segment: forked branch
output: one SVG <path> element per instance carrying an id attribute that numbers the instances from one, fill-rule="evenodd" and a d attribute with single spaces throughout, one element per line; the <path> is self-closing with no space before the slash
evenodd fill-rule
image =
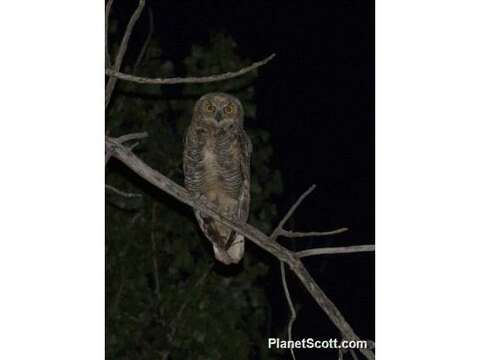
<path id="1" fill-rule="evenodd" d="M 149 133 L 145 132 L 141 132 L 143 133 L 133 133 L 121 136 L 115 139 L 111 138 L 111 143 L 109 144 L 105 143 L 105 165 L 107 164 L 110 159 L 111 155 L 111 151 L 112 147 L 119 145 L 121 145 L 127 142 L 132 140 L 143 139 L 147 137 Z M 131 150 L 139 143 L 135 143 L 128 148 Z"/>
<path id="2" fill-rule="evenodd" d="M 105 11 L 105 59 L 106 67 L 110 67 L 111 65 L 109 47 L 108 35 L 109 23 L 110 13 L 113 2 L 113 0 L 108 0 Z"/>
<path id="3" fill-rule="evenodd" d="M 134 75 L 136 73 L 139 66 L 142 62 L 143 61 L 148 48 L 152 37 L 154 32 L 154 22 L 153 13 L 151 8 L 148 8 L 149 26 L 149 30 L 147 36 L 143 45 L 138 55 L 134 65 L 133 67 L 133 71 Z M 108 69 L 111 66 L 107 66 Z"/>
<path id="4" fill-rule="evenodd" d="M 122 64 L 125 53 L 127 49 L 131 34 L 136 23 L 141 14 L 145 4 L 145 0 L 139 0 L 138 6 L 130 19 L 123 37 L 117 54 L 115 60 L 113 67 L 115 71 L 119 71 Z M 105 100 L 105 107 L 107 107 L 109 103 L 114 89 L 117 81 L 116 77 L 110 77 L 107 83 L 106 89 Z M 110 12 L 111 3 L 109 2 L 107 5 L 108 12 Z"/>
<path id="5" fill-rule="evenodd" d="M 187 190 L 152 168 L 135 156 L 131 150 L 116 139 L 106 137 L 106 143 L 107 153 L 116 158 L 141 177 L 153 185 L 174 197 L 178 200 L 224 224 L 247 238 L 274 256 L 279 260 L 287 264 L 299 279 L 307 290 L 339 330 L 345 340 L 360 340 L 344 317 L 335 305 L 318 285 L 304 266 L 298 255 L 272 240 L 276 237 L 286 220 L 282 221 L 270 237 L 251 225 L 236 222 L 219 213 L 213 205 L 202 199 L 193 198 Z M 310 188 L 294 205 L 287 214 L 286 219 L 291 215 L 299 204 L 314 188 Z M 374 353 L 368 349 L 360 349 L 363 355 L 370 360 L 375 358 Z M 339 253 L 345 252 L 343 248 Z"/>
<path id="6" fill-rule="evenodd" d="M 280 266 L 281 272 L 282 283 L 287 301 L 290 311 L 291 314 L 289 319 L 287 331 L 288 335 L 288 340 L 292 340 L 292 330 L 293 324 L 296 318 L 296 311 L 291 298 L 286 278 L 285 268 L 285 264 L 284 262 L 280 262 Z M 296 360 L 296 358 L 293 347 L 290 350 L 293 360 Z"/>
<path id="7" fill-rule="evenodd" d="M 183 77 L 161 78 L 147 78 L 124 73 L 114 69 L 106 69 L 105 73 L 113 79 L 118 79 L 143 84 L 166 85 L 192 83 L 208 83 L 221 81 L 241 76 L 258 68 L 264 65 L 274 58 L 276 54 L 272 54 L 264 59 L 236 71 L 213 75 L 197 77 Z"/>

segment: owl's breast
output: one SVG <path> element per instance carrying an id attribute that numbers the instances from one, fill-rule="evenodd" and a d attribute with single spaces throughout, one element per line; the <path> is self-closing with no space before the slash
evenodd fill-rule
<path id="1" fill-rule="evenodd" d="M 225 195 L 234 199 L 238 198 L 241 190 L 242 178 L 241 174 L 239 153 L 236 148 L 238 147 L 236 142 L 222 142 L 217 139 L 213 139 L 207 142 L 201 152 L 201 159 L 203 172 L 202 177 L 202 192 L 206 194 L 212 200 L 219 195 Z"/>

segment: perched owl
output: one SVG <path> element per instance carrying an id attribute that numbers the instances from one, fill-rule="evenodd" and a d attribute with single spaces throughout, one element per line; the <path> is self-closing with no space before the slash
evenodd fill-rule
<path id="1" fill-rule="evenodd" d="M 186 188 L 194 197 L 202 197 L 214 204 L 221 213 L 230 218 L 245 223 L 248 219 L 250 200 L 250 159 L 252 148 L 251 142 L 243 127 L 244 112 L 241 103 L 236 97 L 223 93 L 210 93 L 201 97 L 194 106 L 193 117 L 185 138 L 183 164 Z M 212 243 L 216 259 L 225 264 L 237 263 L 242 259 L 244 252 L 244 237 L 220 223 L 196 210 L 195 215 L 202 231 Z"/>

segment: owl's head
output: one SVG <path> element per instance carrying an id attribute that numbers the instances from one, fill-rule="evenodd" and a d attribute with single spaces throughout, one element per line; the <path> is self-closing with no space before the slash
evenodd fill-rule
<path id="1" fill-rule="evenodd" d="M 244 126 L 243 125 L 243 120 L 244 112 L 240 101 L 234 96 L 224 93 L 208 93 L 200 98 L 195 105 L 193 115 L 193 120 L 215 128 L 221 128 L 226 130 Z"/>

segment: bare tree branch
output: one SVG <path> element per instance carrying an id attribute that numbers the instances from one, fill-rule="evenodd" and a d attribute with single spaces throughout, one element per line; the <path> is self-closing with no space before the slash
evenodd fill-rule
<path id="1" fill-rule="evenodd" d="M 375 245 L 359 245 L 355 246 L 337 247 L 320 248 L 310 249 L 296 252 L 296 254 L 299 258 L 316 255 L 335 254 L 355 253 L 362 252 L 371 252 L 375 251 Z"/>
<path id="2" fill-rule="evenodd" d="M 111 185 L 107 184 L 105 186 L 106 190 L 110 191 L 118 195 L 128 198 L 138 197 L 142 197 L 142 194 L 124 192 L 124 191 L 118 189 Z"/>
<path id="3" fill-rule="evenodd" d="M 121 270 L 121 276 L 120 285 L 116 293 L 113 297 L 113 299 L 112 306 L 108 306 L 112 314 L 116 313 L 119 307 L 122 294 L 124 289 L 126 276 L 125 272 L 122 267 Z M 127 226 L 129 227 L 133 227 L 137 221 L 141 216 L 141 212 L 136 213 L 129 222 Z M 121 251 L 121 253 L 125 253 L 128 249 L 131 246 L 132 242 L 127 242 Z"/>
<path id="4" fill-rule="evenodd" d="M 105 154 L 105 164 L 106 166 L 111 157 L 111 154 L 110 150 L 106 149 Z"/>
<path id="5" fill-rule="evenodd" d="M 335 305 L 318 285 L 304 266 L 297 254 L 271 240 L 274 236 L 268 236 L 256 228 L 248 224 L 237 223 L 218 212 L 214 206 L 201 198 L 193 198 L 189 192 L 159 172 L 150 167 L 119 142 L 106 136 L 106 146 L 112 155 L 145 180 L 182 202 L 224 224 L 230 228 L 243 235 L 262 248 L 273 255 L 279 260 L 285 262 L 295 274 L 320 307 L 339 330 L 345 339 L 359 341 L 359 338 Z M 285 218 L 288 218 L 298 205 L 314 188 L 310 188 L 294 205 Z M 376 357 L 370 349 L 359 349 L 367 359 L 372 360 Z"/>
<path id="6" fill-rule="evenodd" d="M 275 241 L 276 239 L 283 230 L 284 225 L 293 214 L 298 207 L 305 198 L 315 189 L 316 185 L 312 185 L 309 189 L 306 190 L 292 206 L 287 213 L 282 219 L 272 233 L 270 237 L 270 240 Z"/>
<path id="7" fill-rule="evenodd" d="M 356 352 L 352 349 L 349 350 L 349 351 L 351 355 L 354 360 L 359 360 L 355 353 Z"/>
<path id="8" fill-rule="evenodd" d="M 119 142 L 122 143 L 133 140 L 142 139 L 148 137 L 148 133 L 146 132 L 143 132 L 139 133 L 133 133 L 121 136 L 115 139 Z"/>
<path id="9" fill-rule="evenodd" d="M 291 298 L 286 279 L 285 268 L 284 262 L 280 262 L 281 275 L 282 279 L 282 283 L 288 304 L 291 314 L 288 324 L 288 340 L 292 340 L 292 330 L 293 324 L 296 318 L 296 311 L 292 301 Z M 296 359 L 293 347 L 291 347 L 290 350 L 293 359 L 296 360 Z"/>
<path id="10" fill-rule="evenodd" d="M 270 56 L 263 60 L 252 64 L 249 66 L 234 72 L 228 72 L 221 74 L 197 77 L 183 77 L 161 78 L 149 78 L 126 74 L 114 69 L 106 69 L 106 74 L 112 78 L 133 82 L 143 84 L 169 85 L 173 84 L 196 83 L 208 83 L 220 81 L 238 77 L 264 65 L 274 58 L 276 54 L 271 54 Z"/>
<path id="11" fill-rule="evenodd" d="M 108 35 L 109 23 L 110 12 L 113 2 L 113 0 L 109 0 L 106 5 L 105 14 L 105 63 L 107 67 L 111 67 L 111 62 L 110 58 L 109 49 Z"/>
<path id="12" fill-rule="evenodd" d="M 129 40 L 133 29 L 144 8 L 145 0 L 139 0 L 138 6 L 132 15 L 130 19 L 125 32 L 122 39 L 117 55 L 115 59 L 114 68 L 115 71 L 119 71 L 123 60 L 123 58 L 127 49 Z M 105 107 L 107 107 L 109 103 L 114 89 L 117 81 L 116 77 L 110 77 L 107 84 L 106 88 L 105 101 Z"/>
<path id="13" fill-rule="evenodd" d="M 153 34 L 154 30 L 154 22 L 153 13 L 150 7 L 148 8 L 149 26 L 149 30 L 147 36 L 143 45 L 136 60 L 132 70 L 133 74 L 137 74 L 137 70 L 143 59 L 147 50 Z M 109 65 L 108 68 L 110 67 Z"/>
<path id="14" fill-rule="evenodd" d="M 169 326 L 171 330 L 168 336 L 173 339 L 175 335 L 180 320 L 187 305 L 193 300 L 191 296 L 186 296 L 178 311 L 174 319 L 170 322 Z M 204 283 L 213 268 L 214 264 L 211 264 L 206 270 L 193 285 L 188 290 L 191 291 L 195 289 Z"/>
<path id="15" fill-rule="evenodd" d="M 156 206 L 157 208 L 156 202 L 153 202 L 152 208 L 151 223 L 151 236 L 152 256 L 155 285 L 154 291 L 158 301 L 160 298 L 160 288 L 159 273 L 159 269 L 157 259 L 157 252 L 155 236 L 155 230 L 156 210 Z"/>
<path id="16" fill-rule="evenodd" d="M 136 142 L 128 146 L 129 149 L 132 150 L 138 145 L 139 145 L 140 142 Z"/>
<path id="17" fill-rule="evenodd" d="M 144 132 L 140 133 L 133 133 L 121 136 L 115 139 L 111 139 L 112 143 L 118 144 L 122 144 L 129 141 L 138 139 L 142 139 L 148 137 L 148 133 L 147 132 Z M 112 145 L 109 146 L 106 142 L 105 147 L 105 165 L 107 164 L 111 156 L 112 155 L 111 150 Z M 132 145 L 128 147 L 131 151 L 137 144 L 138 146 L 138 141 Z"/>
<path id="18" fill-rule="evenodd" d="M 341 228 L 336 230 L 321 232 L 294 232 L 281 229 L 278 233 L 279 237 L 280 236 L 291 238 L 310 237 L 321 236 L 335 235 L 338 234 L 348 231 L 348 228 Z"/>

